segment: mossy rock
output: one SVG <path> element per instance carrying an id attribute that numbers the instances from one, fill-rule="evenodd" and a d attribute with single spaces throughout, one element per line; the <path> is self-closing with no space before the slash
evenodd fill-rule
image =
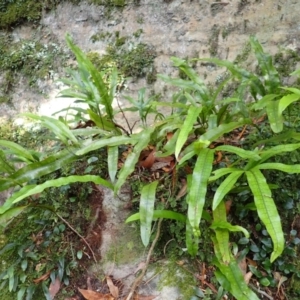
<path id="1" fill-rule="evenodd" d="M 34 0 L 16 0 L 12 2 L 10 0 L 9 2 L 4 0 L 0 6 L 0 29 L 7 29 L 17 24 L 21 24 L 22 22 L 27 21 L 33 22 L 40 19 L 43 7 L 43 2 Z"/>

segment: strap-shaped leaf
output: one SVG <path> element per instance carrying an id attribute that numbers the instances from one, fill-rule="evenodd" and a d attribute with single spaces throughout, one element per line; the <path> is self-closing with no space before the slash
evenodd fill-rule
<path id="1" fill-rule="evenodd" d="M 37 194 L 42 192 L 46 189 L 52 187 L 58 187 L 72 183 L 77 182 L 93 182 L 97 184 L 100 184 L 107 187 L 111 189 L 113 188 L 112 184 L 98 176 L 92 175 L 82 175 L 84 176 L 74 175 L 76 176 L 61 177 L 57 179 L 49 180 L 41 184 L 37 185 L 27 185 L 23 187 L 18 191 L 14 193 L 11 197 L 7 199 L 5 203 L 0 208 L 0 215 L 12 207 L 12 205 L 32 195 Z"/>
<path id="2" fill-rule="evenodd" d="M 188 206 L 188 220 L 192 228 L 194 236 L 200 236 L 200 232 L 199 225 L 201 219 L 203 207 L 205 202 L 205 198 L 207 190 L 208 179 L 211 174 L 214 156 L 214 151 L 208 148 L 204 148 L 200 150 L 193 172 L 190 186 L 188 186 L 188 194 L 187 198 Z"/>
<path id="3" fill-rule="evenodd" d="M 225 229 L 232 232 L 242 232 L 244 233 L 245 237 L 249 238 L 250 234 L 249 233 L 246 229 L 241 226 L 235 225 L 233 225 L 226 221 L 214 221 L 210 227 L 211 229 L 218 230 L 222 229 L 225 230 Z"/>
<path id="4" fill-rule="evenodd" d="M 179 135 L 176 144 L 175 151 L 175 155 L 177 159 L 180 152 L 194 126 L 194 124 L 202 109 L 202 107 L 198 107 L 190 106 L 186 117 L 180 129 Z"/>
<path id="5" fill-rule="evenodd" d="M 209 141 L 211 142 L 216 140 L 226 133 L 227 133 L 239 127 L 244 124 L 245 124 L 245 122 L 244 120 L 240 120 L 242 121 L 227 123 L 229 124 L 222 124 L 220 125 L 216 128 L 209 130 L 200 137 L 200 141 Z"/>
<path id="6" fill-rule="evenodd" d="M 234 260 L 236 259 L 232 260 L 228 263 L 229 264 L 220 262 L 216 264 L 219 269 L 229 283 L 230 284 L 229 288 L 229 292 L 233 295 L 235 299 L 242 300 L 259 300 L 259 299 L 255 293 L 248 287 L 244 280 L 244 278 L 239 266 L 236 260 Z M 217 279 L 220 280 L 219 276 Z"/>
<path id="7" fill-rule="evenodd" d="M 300 90 L 296 88 L 292 87 L 281 87 L 281 88 L 291 92 L 300 96 Z M 297 72 L 296 70 L 293 74 L 292 72 L 291 75 L 292 75 Z M 299 69 L 298 72 L 300 71 Z"/>
<path id="8" fill-rule="evenodd" d="M 137 141 L 138 135 L 132 135 L 131 137 L 123 136 L 116 136 L 108 138 L 104 138 L 99 140 L 90 142 L 89 144 L 82 147 L 81 148 L 81 149 L 76 151 L 75 154 L 78 155 L 83 155 L 89 152 L 108 146 L 114 146 L 130 144 L 135 144 Z"/>
<path id="9" fill-rule="evenodd" d="M 249 185 L 254 197 L 255 207 L 256 205 L 258 215 L 261 220 L 264 224 L 273 242 L 273 246 L 274 248 L 271 257 L 271 262 L 273 262 L 277 257 L 281 255 L 284 248 L 284 237 L 282 229 L 280 217 L 273 199 L 272 198 L 271 191 L 268 185 L 264 176 L 258 168 L 254 168 L 246 172 L 246 174 Z"/>
<path id="10" fill-rule="evenodd" d="M 108 148 L 108 155 L 107 159 L 109 176 L 111 181 L 114 182 L 118 167 L 118 157 L 119 153 L 118 146 L 111 146 L 109 147 Z"/>
<path id="11" fill-rule="evenodd" d="M 233 171 L 220 185 L 216 191 L 213 200 L 213 210 L 215 210 L 226 195 L 233 187 L 236 182 L 240 176 L 245 172 L 243 171 Z"/>
<path id="12" fill-rule="evenodd" d="M 270 102 L 274 99 L 278 97 L 278 95 L 276 94 L 268 94 L 266 95 L 251 106 L 251 108 L 255 110 L 259 110 L 265 108 L 269 102 Z"/>
<path id="13" fill-rule="evenodd" d="M 253 151 L 245 150 L 241 148 L 229 145 L 220 145 L 222 146 L 218 146 L 214 149 L 217 151 L 224 151 L 233 153 L 245 159 L 247 159 L 260 160 L 261 158 L 256 151 Z"/>
<path id="14" fill-rule="evenodd" d="M 90 74 L 93 80 L 93 83 L 98 91 L 98 92 L 101 97 L 101 102 L 105 107 L 106 112 L 111 120 L 113 119 L 113 109 L 111 105 L 113 100 L 110 96 L 110 92 L 98 71 L 93 65 L 91 62 L 81 50 L 79 47 L 74 44 L 69 34 L 68 36 L 67 34 L 66 39 L 68 45 L 75 55 L 78 63 L 80 66 L 80 64 L 84 66 Z"/>
<path id="15" fill-rule="evenodd" d="M 271 55 L 267 53 L 264 52 L 262 47 L 260 43 L 258 41 L 256 37 L 252 36 L 250 39 L 251 46 L 259 63 L 259 66 L 261 70 L 264 77 L 264 82 L 267 90 L 267 94 L 274 93 L 276 93 L 279 87 L 280 83 L 280 78 L 277 70 L 274 66 L 273 63 L 273 59 Z"/>
<path id="16" fill-rule="evenodd" d="M 278 170 L 284 172 L 293 174 L 294 173 L 300 173 L 300 164 L 290 165 L 288 165 L 280 163 L 265 163 L 257 166 L 258 169 L 276 170 Z"/>
<path id="17" fill-rule="evenodd" d="M 11 174 L 15 172 L 15 168 L 8 162 L 6 155 L 5 155 L 3 150 L 0 149 L 0 173 L 4 173 Z"/>
<path id="18" fill-rule="evenodd" d="M 95 123 L 97 127 L 103 130 L 109 131 L 113 131 L 117 134 L 121 134 L 121 133 L 120 129 L 116 127 L 114 123 L 112 121 L 108 120 L 108 117 L 97 114 L 90 109 L 88 109 L 86 110 L 89 115 L 91 120 Z"/>
<path id="19" fill-rule="evenodd" d="M 208 61 L 214 63 L 219 66 L 226 67 L 231 74 L 236 78 L 238 78 L 241 83 L 241 87 L 246 87 L 250 86 L 257 94 L 262 95 L 266 95 L 264 86 L 259 77 L 251 73 L 246 70 L 241 68 L 236 64 L 233 63 L 226 60 L 222 60 L 215 58 L 205 58 L 203 59 L 199 59 L 199 61 Z"/>
<path id="20" fill-rule="evenodd" d="M 137 144 L 134 147 L 132 152 L 128 155 L 124 164 L 119 172 L 118 180 L 117 181 L 115 185 L 114 192 L 117 193 L 121 187 L 125 182 L 130 174 L 134 171 L 136 164 L 137 163 L 141 152 L 149 143 L 151 136 L 153 132 L 154 128 L 147 128 L 140 133 L 135 136 L 138 140 Z"/>
<path id="21" fill-rule="evenodd" d="M 186 61 L 176 57 L 171 57 L 172 63 L 173 61 L 174 66 L 179 67 L 181 71 L 183 71 L 191 80 L 193 82 L 196 84 L 196 89 L 200 94 L 201 98 L 206 102 L 210 100 L 210 95 L 209 91 L 204 82 L 193 68 L 188 65 Z"/>
<path id="22" fill-rule="evenodd" d="M 278 144 L 282 144 L 282 142 L 291 139 L 300 140 L 300 133 L 298 133 L 293 130 L 287 130 L 289 131 L 284 131 L 283 133 L 275 135 L 270 138 L 264 140 L 260 140 L 253 144 L 253 148 L 255 148 L 260 145 L 265 145 L 271 143 Z"/>
<path id="23" fill-rule="evenodd" d="M 36 160 L 28 150 L 21 146 L 13 142 L 4 140 L 0 140 L 0 147 L 2 146 L 8 148 L 10 153 L 16 156 L 21 160 L 25 162 L 30 163 L 35 162 Z"/>
<path id="24" fill-rule="evenodd" d="M 264 161 L 268 159 L 273 156 L 284 153 L 285 152 L 292 152 L 300 148 L 300 143 L 296 143 L 298 144 L 286 144 L 275 146 L 269 149 L 262 152 L 261 156 L 261 160 Z"/>
<path id="25" fill-rule="evenodd" d="M 159 219 L 159 218 L 175 220 L 181 222 L 185 222 L 186 220 L 186 216 L 183 214 L 176 212 L 168 210 L 154 210 L 153 215 L 153 220 Z M 135 213 L 126 219 L 125 223 L 127 223 L 140 220 L 140 213 Z"/>
<path id="26" fill-rule="evenodd" d="M 221 177 L 233 172 L 240 171 L 239 169 L 231 168 L 220 168 L 222 169 L 218 169 L 212 172 L 214 175 L 209 177 L 209 182 L 210 182 L 214 181 L 220 178 Z"/>
<path id="27" fill-rule="evenodd" d="M 196 256 L 198 252 L 198 250 L 200 238 L 199 236 L 194 234 L 194 230 L 190 223 L 188 219 L 186 219 L 186 244 L 188 252 L 191 256 Z"/>
<path id="28" fill-rule="evenodd" d="M 173 85 L 180 88 L 191 90 L 196 90 L 200 87 L 197 84 L 189 80 L 185 80 L 178 78 L 172 78 L 166 75 L 158 74 L 157 77 L 161 79 L 165 82 Z M 169 106 L 174 106 L 172 105 L 171 105 Z"/>
<path id="29" fill-rule="evenodd" d="M 215 247 L 217 247 L 219 252 L 220 252 L 220 258 L 223 262 L 227 262 L 228 263 L 230 261 L 231 257 L 229 249 L 230 249 L 229 244 L 229 233 L 227 229 L 215 227 L 213 228 L 214 227 L 211 228 L 215 230 L 216 238 L 216 243 Z M 222 201 L 216 208 L 213 212 L 213 220 L 214 218 L 213 224 L 216 222 L 220 223 L 221 222 L 226 222 L 227 218 L 226 214 L 226 210 L 224 201 Z"/>
<path id="30" fill-rule="evenodd" d="M 139 212 L 140 214 L 140 226 L 141 238 L 144 246 L 147 247 L 149 243 L 151 235 L 151 230 L 153 218 L 155 200 L 156 188 L 158 184 L 158 180 L 153 182 L 143 187 L 141 193 Z"/>
<path id="31" fill-rule="evenodd" d="M 46 127 L 52 131 L 61 141 L 67 145 L 69 144 L 69 141 L 73 141 L 74 145 L 79 145 L 79 142 L 74 135 L 67 125 L 66 125 L 62 122 L 54 118 L 46 116 L 40 116 L 30 113 L 24 113 L 21 115 L 23 115 L 34 120 L 41 121 L 42 125 Z"/>
<path id="32" fill-rule="evenodd" d="M 244 170 L 250 170 L 256 166 L 263 163 L 263 162 L 267 160 L 273 156 L 277 155 L 282 154 L 285 152 L 292 152 L 300 148 L 300 143 L 296 144 L 286 144 L 275 146 L 267 150 L 262 151 L 260 155 L 261 156 L 261 160 L 259 161 L 250 160 L 246 166 L 245 166 Z"/>
<path id="33" fill-rule="evenodd" d="M 266 110 L 270 124 L 271 128 L 272 129 L 274 133 L 278 133 L 282 131 L 283 129 L 283 118 L 279 111 L 279 100 L 275 100 L 277 101 L 272 101 L 267 104 L 266 106 Z"/>
<path id="34" fill-rule="evenodd" d="M 1 227 L 5 227 L 11 219 L 17 216 L 25 210 L 29 206 L 16 206 L 18 207 L 11 208 L 6 211 L 2 214 L 0 214 L 0 225 Z"/>
<path id="35" fill-rule="evenodd" d="M 49 174 L 59 169 L 66 164 L 79 158 L 71 151 L 74 149 L 67 149 L 49 157 L 42 161 L 29 164 L 11 175 L 5 180 L 0 179 L 0 191 L 6 190 L 11 187 L 20 185 L 31 180 L 40 178 L 41 176 Z"/>
<path id="36" fill-rule="evenodd" d="M 284 96 L 280 99 L 279 100 L 279 105 L 278 109 L 280 114 L 282 114 L 285 109 L 292 103 L 298 101 L 300 99 L 300 95 L 298 94 L 291 94 Z"/>

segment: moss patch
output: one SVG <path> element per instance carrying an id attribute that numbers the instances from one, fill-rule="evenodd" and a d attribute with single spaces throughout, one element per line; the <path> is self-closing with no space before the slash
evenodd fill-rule
<path id="1" fill-rule="evenodd" d="M 99 70 L 109 69 L 115 65 L 124 77 L 131 77 L 135 79 L 149 75 L 149 82 L 153 82 L 155 80 L 156 76 L 153 66 L 154 59 L 156 56 L 155 51 L 151 47 L 146 44 L 140 43 L 136 45 L 136 46 L 129 50 L 125 47 L 122 47 L 125 42 L 122 38 L 117 39 L 122 41 L 121 45 L 117 44 L 110 44 L 107 48 L 107 54 L 100 56 L 100 54 L 93 52 L 88 53 L 88 57 Z"/>
<path id="2" fill-rule="evenodd" d="M 2 102 L 9 102 L 15 86 L 21 76 L 25 77 L 29 86 L 36 88 L 38 80 L 43 80 L 51 78 L 52 74 L 55 73 L 62 64 L 63 60 L 67 57 L 67 53 L 56 43 L 52 43 L 44 44 L 36 40 L 24 40 L 13 43 L 8 35 L 0 37 L 0 72 L 3 74 L 0 82 L 0 95 Z"/>
<path id="3" fill-rule="evenodd" d="M 1 1 L 0 8 L 0 29 L 6 29 L 26 21 L 34 22 L 40 19 L 42 11 L 43 6 L 42 1 L 30 0 L 19 0 L 11 1 L 5 0 Z"/>
<path id="4" fill-rule="evenodd" d="M 218 47 L 219 35 L 221 29 L 220 28 L 218 25 L 214 24 L 211 30 L 211 35 L 208 42 L 209 46 L 209 52 L 212 57 L 217 56 L 218 51 Z"/>

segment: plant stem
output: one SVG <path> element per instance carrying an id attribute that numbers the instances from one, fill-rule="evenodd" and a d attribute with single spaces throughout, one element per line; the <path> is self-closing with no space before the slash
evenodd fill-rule
<path id="1" fill-rule="evenodd" d="M 96 264 L 97 262 L 97 260 L 95 254 L 92 249 L 91 247 L 83 236 L 77 231 L 76 230 L 76 229 L 72 227 L 70 223 L 57 213 L 56 214 L 60 220 L 64 222 L 74 233 L 80 237 L 87 246 L 91 253 Z"/>

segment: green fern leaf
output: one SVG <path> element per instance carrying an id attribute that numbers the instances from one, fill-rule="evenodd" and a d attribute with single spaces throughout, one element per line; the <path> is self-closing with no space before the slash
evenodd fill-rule
<path id="1" fill-rule="evenodd" d="M 155 199 L 156 188 L 159 181 L 155 181 L 145 186 L 144 186 L 141 192 L 140 205 L 139 211 L 140 215 L 140 224 L 141 238 L 143 243 L 145 247 L 147 247 L 149 243 L 151 235 L 151 230 L 153 218 Z"/>
<path id="2" fill-rule="evenodd" d="M 280 217 L 273 199 L 272 198 L 271 191 L 268 185 L 264 176 L 258 168 L 254 168 L 246 172 L 246 174 L 249 185 L 254 197 L 255 207 L 256 205 L 258 215 L 261 220 L 264 224 L 273 242 L 273 251 L 271 255 L 271 262 L 273 262 L 276 258 L 282 254 L 284 247 L 284 237 L 282 229 Z"/>

